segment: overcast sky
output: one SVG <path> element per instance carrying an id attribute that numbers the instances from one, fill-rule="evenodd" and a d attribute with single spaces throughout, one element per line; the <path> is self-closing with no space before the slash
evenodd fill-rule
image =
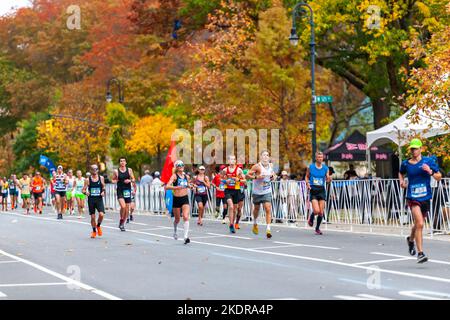
<path id="1" fill-rule="evenodd" d="M 28 0 L 0 0 L 0 16 L 10 12 L 12 7 L 16 8 L 30 5 L 30 1 Z"/>

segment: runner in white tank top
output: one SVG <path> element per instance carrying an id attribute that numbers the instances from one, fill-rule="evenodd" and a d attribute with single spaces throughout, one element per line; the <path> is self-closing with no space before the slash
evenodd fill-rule
<path id="1" fill-rule="evenodd" d="M 272 237 L 270 226 L 272 218 L 271 215 L 272 208 L 271 204 L 272 200 L 272 194 L 271 181 L 275 179 L 276 177 L 270 162 L 270 157 L 268 151 L 263 151 L 261 154 L 261 161 L 253 166 L 247 175 L 248 178 L 253 179 L 253 189 L 252 194 L 254 207 L 253 214 L 254 223 L 252 231 L 254 234 L 258 234 L 258 229 L 257 220 L 259 213 L 260 205 L 263 205 L 266 215 L 266 222 L 267 226 L 266 235 L 268 239 Z"/>

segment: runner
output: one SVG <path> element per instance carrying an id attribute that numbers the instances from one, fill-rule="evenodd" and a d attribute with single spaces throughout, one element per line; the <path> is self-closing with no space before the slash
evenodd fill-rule
<path id="1" fill-rule="evenodd" d="M 29 214 L 30 206 L 30 200 L 31 196 L 30 194 L 31 180 L 26 173 L 24 173 L 22 179 L 19 180 L 17 184 L 21 190 L 21 197 L 23 202 L 22 204 L 22 208 L 26 210 L 26 214 L 28 215 Z"/>
<path id="2" fill-rule="evenodd" d="M 245 195 L 245 191 L 247 187 L 247 182 L 245 179 L 240 181 L 240 190 L 238 198 L 238 202 L 236 219 L 235 226 L 236 229 L 240 229 L 239 223 L 241 218 L 244 205 Z M 244 177 L 247 172 L 248 174 L 248 170 L 244 170 L 244 166 L 240 163 L 238 166 L 243 172 Z"/>
<path id="3" fill-rule="evenodd" d="M 417 263 L 423 263 L 429 260 L 423 251 L 423 233 L 424 221 L 428 216 L 430 208 L 430 201 L 432 197 L 432 190 L 430 185 L 431 177 L 439 181 L 442 177 L 437 164 L 430 157 L 422 157 L 422 142 L 418 139 L 412 139 L 408 148 L 411 153 L 411 158 L 403 161 L 400 167 L 399 179 L 401 187 L 408 190 L 406 195 L 407 203 L 410 208 L 414 223 L 410 235 L 406 238 L 410 255 L 416 255 L 415 243 L 416 243 L 418 252 L 417 257 Z M 408 178 L 408 184 L 405 180 L 406 175 Z"/>
<path id="4" fill-rule="evenodd" d="M 43 200 L 42 196 L 45 189 L 45 181 L 41 176 L 40 172 L 36 172 L 35 175 L 32 180 L 31 186 L 34 199 L 34 211 L 36 215 L 37 211 L 38 210 L 39 210 L 39 214 L 42 214 L 42 210 Z"/>
<path id="5" fill-rule="evenodd" d="M 121 231 L 125 231 L 124 225 L 129 213 L 132 193 L 132 189 L 131 185 L 133 185 L 136 190 L 135 178 L 132 169 L 127 167 L 127 163 L 126 158 L 122 157 L 119 159 L 120 169 L 114 170 L 113 179 L 112 178 L 113 183 L 117 183 L 117 195 L 120 206 L 120 217 L 119 228 Z"/>
<path id="6" fill-rule="evenodd" d="M 69 214 L 72 215 L 75 208 L 75 177 L 73 176 L 73 172 L 70 168 L 67 173 L 67 191 L 66 195 L 67 199 L 67 209 L 69 210 Z"/>
<path id="7" fill-rule="evenodd" d="M 56 175 L 56 170 L 53 169 L 51 172 L 50 181 L 50 188 L 51 202 L 54 213 L 57 214 L 56 205 L 56 192 L 54 188 L 54 184 L 53 180 Z"/>
<path id="8" fill-rule="evenodd" d="M 68 180 L 67 179 L 67 175 L 63 172 L 63 168 L 60 164 L 57 168 L 57 170 L 56 174 L 53 178 L 53 180 L 55 192 L 56 208 L 58 216 L 56 218 L 60 220 L 63 219 L 63 215 L 65 212 L 66 197 Z"/>
<path id="9" fill-rule="evenodd" d="M 9 181 L 8 179 L 9 193 L 11 205 L 11 210 L 15 210 L 17 207 L 18 189 L 16 176 L 13 174 L 11 174 Z"/>
<path id="10" fill-rule="evenodd" d="M 228 160 L 229 166 L 222 170 L 222 178 L 226 179 L 226 183 L 225 196 L 227 202 L 227 206 L 229 218 L 229 229 L 231 233 L 236 233 L 234 224 L 238 206 L 240 189 L 240 183 L 241 179 L 245 179 L 242 170 L 236 164 L 236 157 L 233 155 L 229 155 Z"/>
<path id="11" fill-rule="evenodd" d="M 310 193 L 310 199 L 312 206 L 313 211 L 310 216 L 308 220 L 308 225 L 312 228 L 314 224 L 314 220 L 315 216 L 318 216 L 315 231 L 318 236 L 323 234 L 320 229 L 320 225 L 323 219 L 326 200 L 326 183 L 331 181 L 331 178 L 329 174 L 329 169 L 323 162 L 323 153 L 319 151 L 320 152 L 316 152 L 316 162 L 310 165 L 307 169 L 305 177 L 306 185 Z"/>
<path id="12" fill-rule="evenodd" d="M 272 208 L 271 201 L 272 203 L 272 192 L 271 181 L 276 179 L 276 175 L 270 162 L 270 156 L 268 151 L 262 151 L 260 158 L 260 162 L 254 165 L 248 172 L 247 177 L 253 179 L 253 186 L 252 195 L 254 207 L 253 214 L 253 227 L 252 231 L 255 235 L 259 233 L 258 229 L 257 220 L 259 213 L 261 203 L 265 211 L 267 228 L 266 226 L 266 236 L 268 239 L 272 237 L 270 224 L 272 220 L 271 214 Z"/>
<path id="13" fill-rule="evenodd" d="M 211 186 L 209 179 L 205 174 L 205 170 L 206 170 L 204 166 L 200 166 L 198 170 L 198 174 L 194 177 L 195 193 L 195 200 L 198 205 L 198 218 L 197 225 L 203 226 L 203 220 L 204 212 L 206 205 L 208 201 L 208 191 Z"/>
<path id="14" fill-rule="evenodd" d="M 83 189 L 83 193 L 88 196 L 88 201 L 89 213 L 91 217 L 91 225 L 93 230 L 91 234 L 91 238 L 95 238 L 97 235 L 102 237 L 102 232 L 101 223 L 102 223 L 105 211 L 104 205 L 103 198 L 105 194 L 105 185 L 104 178 L 98 175 L 98 165 L 91 165 L 91 175 L 85 182 Z M 96 209 L 99 215 L 97 222 L 95 213 Z"/>
<path id="15" fill-rule="evenodd" d="M 8 199 L 8 188 L 9 190 L 8 182 L 5 176 L 2 180 L 2 194 L 1 192 L 2 198 L 2 211 L 8 211 L 7 207 Z"/>
<path id="16" fill-rule="evenodd" d="M 225 219 L 227 212 L 227 205 L 225 197 L 225 192 L 226 180 L 222 180 L 220 172 L 221 171 L 226 168 L 223 164 L 219 168 L 218 172 L 214 177 L 212 181 L 216 188 L 216 210 L 217 216 L 221 215 L 222 217 L 222 224 L 226 224 L 226 220 Z M 220 211 L 221 203 L 223 207 L 222 214 Z"/>
<path id="17" fill-rule="evenodd" d="M 174 168 L 173 173 L 170 179 L 167 184 L 166 189 L 169 190 L 173 190 L 173 205 L 172 209 L 174 217 L 174 239 L 177 240 L 178 239 L 177 232 L 177 227 L 180 221 L 180 216 L 182 215 L 184 222 L 184 244 L 190 243 L 190 240 L 188 236 L 189 228 L 189 219 L 190 207 L 188 193 L 188 188 L 193 187 L 190 184 L 190 178 L 184 171 L 184 164 L 181 160 L 177 160 L 174 164 Z"/>
<path id="18" fill-rule="evenodd" d="M 76 173 L 77 177 L 75 179 L 75 199 L 76 199 L 79 216 L 78 217 L 79 219 L 83 218 L 86 195 L 83 192 L 83 190 L 85 182 L 85 178 L 83 178 L 82 173 L 79 169 Z"/>

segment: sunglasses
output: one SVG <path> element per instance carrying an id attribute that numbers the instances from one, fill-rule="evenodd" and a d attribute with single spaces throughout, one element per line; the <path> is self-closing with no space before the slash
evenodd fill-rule
<path id="1" fill-rule="evenodd" d="M 184 165 L 182 164 L 177 164 L 176 167 L 184 167 Z"/>

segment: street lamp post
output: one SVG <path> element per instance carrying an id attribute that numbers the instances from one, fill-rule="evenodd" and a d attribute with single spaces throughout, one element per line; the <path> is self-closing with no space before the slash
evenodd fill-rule
<path id="1" fill-rule="evenodd" d="M 309 17 L 309 21 L 311 29 L 310 43 L 311 55 L 311 119 L 310 128 L 312 132 L 312 160 L 315 161 L 315 155 L 317 147 L 316 144 L 316 107 L 315 84 L 315 43 L 314 23 L 313 14 L 313 10 L 307 3 L 301 2 L 296 4 L 293 11 L 293 17 L 291 33 L 289 39 L 292 45 L 298 45 L 299 38 L 297 34 L 296 25 L 296 19 L 307 14 L 306 8 L 308 8 L 310 13 Z"/>
<path id="2" fill-rule="evenodd" d="M 121 81 L 116 78 L 112 78 L 108 80 L 107 85 L 107 89 L 106 100 L 108 103 L 112 102 L 113 98 L 110 87 L 112 83 L 116 83 L 118 87 L 119 91 L 119 101 L 122 105 L 124 101 L 123 90 L 123 86 Z"/>

